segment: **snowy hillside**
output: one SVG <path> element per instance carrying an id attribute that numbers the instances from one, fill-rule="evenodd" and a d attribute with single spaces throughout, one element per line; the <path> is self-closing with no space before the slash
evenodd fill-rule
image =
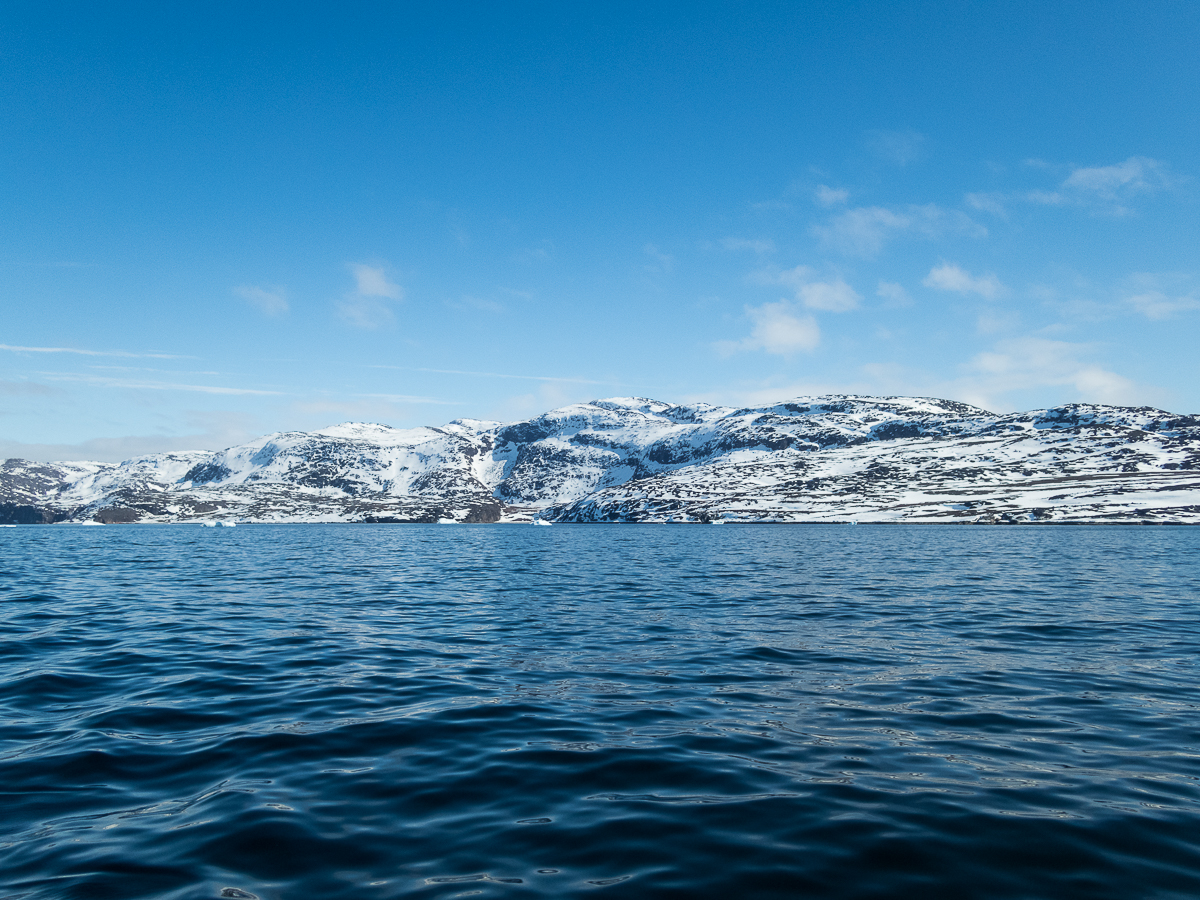
<path id="1" fill-rule="evenodd" d="M 0 522 L 168 522 L 188 520 L 402 522 L 552 521 L 556 522 L 1071 521 L 1200 522 L 1200 419 L 1152 409 L 1078 405 L 1000 416 L 965 404 L 926 398 L 836 396 L 799 399 L 758 409 L 680 406 L 639 398 L 615 398 L 568 406 L 513 425 L 462 419 L 443 426 L 402 430 L 352 422 L 312 432 L 282 432 L 222 451 L 157 454 L 115 464 L 6 462 L 0 466 Z"/>

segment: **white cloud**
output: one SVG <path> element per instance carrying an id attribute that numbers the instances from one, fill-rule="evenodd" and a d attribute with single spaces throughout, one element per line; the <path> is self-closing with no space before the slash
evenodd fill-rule
<path id="1" fill-rule="evenodd" d="M 476 297 L 464 294 L 460 300 L 446 300 L 447 305 L 453 308 L 462 309 L 468 309 L 497 314 L 507 311 L 504 305 L 492 299 Z"/>
<path id="2" fill-rule="evenodd" d="M 877 207 L 861 207 L 850 209 L 834 217 L 827 224 L 815 226 L 812 230 L 824 247 L 849 255 L 869 258 L 878 254 L 887 241 L 898 235 L 910 234 L 929 239 L 935 239 L 947 233 L 960 233 L 975 237 L 986 236 L 987 230 L 959 211 L 944 210 L 934 204 L 908 206 L 900 210 Z"/>
<path id="3" fill-rule="evenodd" d="M 813 270 L 805 266 L 798 266 L 793 269 L 781 272 L 771 280 L 790 287 L 795 291 L 796 299 L 810 309 L 834 312 L 845 312 L 857 308 L 861 298 L 841 277 L 830 281 L 818 281 L 813 279 Z"/>
<path id="4" fill-rule="evenodd" d="M 367 330 L 373 330 L 394 323 L 394 315 L 391 309 L 382 301 L 376 298 L 348 296 L 338 302 L 338 311 L 342 318 L 353 326 Z"/>
<path id="5" fill-rule="evenodd" d="M 895 131 L 891 130 L 872 130 L 867 133 L 867 145 L 878 155 L 886 160 L 902 166 L 918 160 L 924 156 L 926 139 L 922 134 L 912 130 Z"/>
<path id="6" fill-rule="evenodd" d="M 875 294 L 883 299 L 887 307 L 906 307 L 912 305 L 912 299 L 907 290 L 901 284 L 880 280 Z"/>
<path id="7" fill-rule="evenodd" d="M 798 296 L 807 308 L 832 312 L 846 312 L 858 307 L 860 296 L 849 285 L 840 279 L 830 282 L 816 282 L 804 285 L 798 290 Z"/>
<path id="8" fill-rule="evenodd" d="M 270 316 L 279 316 L 289 311 L 285 288 L 277 286 L 266 288 L 257 286 L 244 285 L 233 288 L 233 293 L 251 304 L 264 314 Z"/>
<path id="9" fill-rule="evenodd" d="M 1118 215 L 1128 214 L 1130 210 L 1124 205 L 1137 195 L 1155 192 L 1173 187 L 1180 179 L 1172 175 L 1166 163 L 1145 157 L 1132 157 L 1114 165 L 1072 168 L 1057 190 L 1037 189 L 1011 195 L 1009 199 L 1047 206 L 1075 206 L 1090 207 L 1095 211 Z M 1044 168 L 1053 168 L 1047 163 Z"/>
<path id="10" fill-rule="evenodd" d="M 1040 336 L 1027 335 L 997 341 L 990 349 L 973 357 L 960 367 L 963 375 L 947 380 L 927 371 L 889 364 L 871 364 L 861 367 L 869 379 L 864 393 L 939 397 L 958 400 L 998 412 L 1071 402 L 1093 402 L 1120 405 L 1134 405 L 1155 402 L 1156 390 L 1133 382 L 1093 361 L 1097 348 L 1092 345 L 1053 340 Z"/>
<path id="11" fill-rule="evenodd" d="M 834 189 L 822 184 L 817 187 L 814 193 L 816 202 L 822 206 L 827 207 L 831 207 L 843 204 L 848 200 L 849 192 L 844 189 Z"/>
<path id="12" fill-rule="evenodd" d="M 429 417 L 447 415 L 446 411 L 430 412 L 427 405 L 450 406 L 458 405 L 453 401 L 444 401 L 431 398 L 390 395 L 355 394 L 348 396 L 320 396 L 298 399 L 287 407 L 289 427 L 301 430 L 315 430 L 341 422 L 371 422 L 398 425 L 416 420 L 427 421 Z"/>
<path id="13" fill-rule="evenodd" d="M 514 254 L 513 259 L 518 262 L 524 264 L 536 264 L 549 262 L 553 258 L 554 252 L 554 244 L 547 240 L 543 240 L 540 246 L 532 247 L 524 249 Z"/>
<path id="14" fill-rule="evenodd" d="M 997 192 L 989 192 L 985 193 L 967 193 L 964 198 L 967 205 L 978 210 L 990 213 L 1002 219 L 1007 219 L 1007 211 L 1004 205 L 1004 195 Z"/>
<path id="15" fill-rule="evenodd" d="M 210 370 L 190 370 L 168 369 L 146 366 L 123 366 L 87 364 L 86 368 L 97 371 L 114 372 L 151 372 L 161 374 L 168 374 L 176 377 L 187 376 L 222 376 L 223 372 Z"/>
<path id="16" fill-rule="evenodd" d="M 889 363 L 873 363 L 861 366 L 859 378 L 841 379 L 831 383 L 789 384 L 773 380 L 746 386 L 744 390 L 695 395 L 686 399 L 717 403 L 753 406 L 804 395 L 851 393 L 870 395 L 921 396 L 954 399 L 999 412 L 1070 402 L 1093 402 L 1120 405 L 1154 404 L 1158 390 L 1136 383 L 1092 360 L 1098 348 L 1093 345 L 1053 340 L 1038 336 L 1023 336 L 998 341 L 986 352 L 977 354 L 960 367 L 960 377 L 945 379 L 930 371 Z"/>
<path id="17" fill-rule="evenodd" d="M 572 403 L 583 402 L 595 398 L 595 393 L 565 383 L 544 383 L 534 392 L 509 396 L 491 408 L 486 415 L 488 419 L 510 422 L 528 418 Z"/>
<path id="18" fill-rule="evenodd" d="M 117 350 L 111 351 L 98 351 L 72 348 L 20 346 L 0 344 L 0 351 L 27 353 L 64 354 L 109 357 L 166 359 L 196 359 L 196 357 L 156 353 L 140 353 Z"/>
<path id="19" fill-rule="evenodd" d="M 1200 300 L 1194 295 L 1171 297 L 1161 291 L 1151 290 L 1128 297 L 1127 302 L 1138 312 L 1153 320 L 1161 320 L 1170 318 L 1179 313 L 1200 309 Z"/>
<path id="20" fill-rule="evenodd" d="M 1026 201 L 1042 205 L 1053 206 L 1061 206 L 1066 204 L 1068 200 L 1062 193 L 1040 190 L 1035 190 L 1024 193 L 1023 197 Z"/>
<path id="21" fill-rule="evenodd" d="M 998 334 L 1006 332 L 1011 333 L 1019 328 L 1021 321 L 1020 313 L 1015 310 L 1009 309 L 997 310 L 993 307 L 982 310 L 977 317 L 976 331 L 980 334 Z"/>
<path id="22" fill-rule="evenodd" d="M 1135 405 L 1138 391 L 1137 386 L 1131 381 L 1118 374 L 1103 369 L 1097 366 L 1086 366 L 1070 372 L 1069 381 L 1084 398 L 1096 398 L 1098 402 L 1119 405 Z"/>
<path id="23" fill-rule="evenodd" d="M 993 350 L 979 354 L 967 366 L 975 374 L 964 387 L 985 401 L 979 405 L 993 404 L 998 396 L 1016 391 L 1050 386 L 1074 388 L 1076 400 L 1114 404 L 1134 403 L 1139 392 L 1135 384 L 1122 376 L 1082 359 L 1093 349 L 1087 345 L 1058 341 L 1037 337 L 1023 337 L 999 341 Z"/>
<path id="24" fill-rule="evenodd" d="M 185 423 L 188 428 L 200 430 L 184 435 L 147 435 L 98 438 L 73 444 L 26 443 L 14 441 L 0 440 L 0 459 L 15 457 L 44 462 L 71 460 L 86 460 L 102 462 L 118 462 L 146 454 L 176 451 L 221 449 L 243 443 L 262 431 L 253 431 L 256 421 L 245 413 L 226 411 L 195 411 L 186 414 Z"/>
<path id="25" fill-rule="evenodd" d="M 792 209 L 792 205 L 784 200 L 775 200 L 752 202 L 748 204 L 748 208 L 753 211 L 761 213 L 777 211 L 786 211 Z"/>
<path id="26" fill-rule="evenodd" d="M 0 380 L 0 395 L 11 396 L 48 396 L 60 393 L 58 389 L 35 382 L 23 381 Z"/>
<path id="27" fill-rule="evenodd" d="M 403 289 L 389 280 L 383 267 L 357 263 L 353 263 L 348 265 L 355 278 L 357 294 L 366 297 L 376 297 L 400 300 L 403 296 Z"/>
<path id="28" fill-rule="evenodd" d="M 1090 192 L 1107 199 L 1114 199 L 1120 195 L 1150 191 L 1169 186 L 1170 182 L 1165 164 L 1147 157 L 1131 157 L 1123 162 L 1114 165 L 1094 167 L 1075 168 L 1063 183 L 1064 188 L 1085 192 Z"/>
<path id="29" fill-rule="evenodd" d="M 734 408 L 767 406 L 801 397 L 811 397 L 835 394 L 873 394 L 870 382 L 786 382 L 774 377 L 757 383 L 746 383 L 739 387 L 684 395 L 680 402 L 689 403 L 703 402 L 721 406 L 729 406 Z"/>
<path id="30" fill-rule="evenodd" d="M 1196 289 L 1194 276 L 1181 272 L 1154 273 L 1150 272 L 1138 272 L 1130 275 L 1124 282 L 1118 295 L 1125 305 L 1152 320 L 1165 320 L 1180 314 L 1200 309 L 1200 297 Z"/>
<path id="31" fill-rule="evenodd" d="M 740 341 L 722 341 L 717 343 L 717 350 L 725 355 L 748 350 L 759 350 L 778 355 L 789 356 L 797 352 L 810 352 L 816 348 L 820 340 L 820 330 L 816 321 L 811 315 L 797 316 L 791 303 L 785 300 L 756 307 L 746 307 L 746 313 L 753 323 L 751 334 Z"/>
<path id="32" fill-rule="evenodd" d="M 1027 160 L 1026 165 L 1050 172 L 1067 170 L 1067 174 L 1055 190 L 1037 189 L 1024 191 L 967 193 L 963 201 L 972 208 L 991 213 L 1001 218 L 1007 218 L 1007 203 L 1026 203 L 1047 206 L 1091 208 L 1093 212 L 1120 215 L 1128 214 L 1130 210 L 1124 205 L 1136 196 L 1174 187 L 1185 179 L 1172 174 L 1166 163 L 1146 157 L 1131 157 L 1122 162 L 1106 166 L 1070 167 L 1034 160 Z"/>
<path id="33" fill-rule="evenodd" d="M 628 385 L 614 381 L 586 379 L 577 377 L 551 376 L 537 376 L 508 373 L 482 372 L 478 371 L 386 365 L 372 365 L 367 368 L 432 373 L 476 377 L 489 379 L 506 379 L 527 380 L 568 384 L 604 385 L 609 386 L 628 387 Z"/>
<path id="34" fill-rule="evenodd" d="M 69 373 L 42 373 L 44 378 L 51 381 L 84 383 L 106 388 L 141 390 L 191 392 L 221 395 L 246 396 L 278 396 L 284 393 L 279 391 L 209 385 L 200 385 L 158 381 L 116 378 L 105 376 L 74 374 Z"/>
<path id="35" fill-rule="evenodd" d="M 940 266 L 934 267 L 922 282 L 925 286 L 960 293 L 974 293 L 988 299 L 993 299 L 1005 292 L 1005 288 L 994 274 L 989 273 L 979 277 L 974 277 L 957 265 L 943 262 Z"/>
<path id="36" fill-rule="evenodd" d="M 771 254 L 775 251 L 775 242 L 769 239 L 746 239 L 731 237 L 727 237 L 721 240 L 721 246 L 727 251 L 740 251 L 744 250 L 751 251 L 759 255 Z"/>
<path id="37" fill-rule="evenodd" d="M 344 296 L 337 304 L 341 317 L 353 325 L 364 329 L 374 329 L 393 323 L 394 316 L 387 300 L 400 301 L 404 296 L 403 288 L 388 279 L 384 267 L 351 262 L 348 266 L 354 276 L 356 284 L 355 291 Z"/>
<path id="38" fill-rule="evenodd" d="M 862 207 L 847 211 L 836 217 L 826 225 L 814 227 L 814 232 L 827 248 L 835 249 L 847 254 L 866 257 L 875 255 L 880 252 L 886 240 L 894 234 L 908 230 L 911 226 L 911 218 L 881 207 Z"/>

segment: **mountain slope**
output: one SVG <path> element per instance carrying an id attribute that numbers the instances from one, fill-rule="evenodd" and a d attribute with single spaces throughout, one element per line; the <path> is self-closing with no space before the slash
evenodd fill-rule
<path id="1" fill-rule="evenodd" d="M 997 415 L 965 404 L 933 399 L 834 395 L 747 409 L 673 405 L 641 398 L 615 398 L 571 405 L 513 425 L 462 419 L 438 428 L 399 429 L 352 422 L 314 432 L 282 432 L 225 450 L 151 455 L 115 464 L 5 462 L 0 468 L 0 520 L 23 522 L 158 522 L 218 519 L 249 521 L 482 522 L 543 520 L 565 522 L 702 521 L 1200 521 L 1200 419 L 1149 409 L 1078 404 L 1012 415 Z"/>

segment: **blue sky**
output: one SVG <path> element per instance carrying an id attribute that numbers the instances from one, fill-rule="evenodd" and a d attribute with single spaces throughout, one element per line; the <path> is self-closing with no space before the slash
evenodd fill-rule
<path id="1" fill-rule="evenodd" d="M 519 419 L 571 401 L 620 394 L 745 406 L 829 391 L 944 396 L 1007 412 L 1083 400 L 1200 412 L 1200 66 L 1200 8 L 1189 2 L 376 4 L 63 4 L 13 2 L 0 12 L 0 457 L 115 459 L 165 449 L 216 448 L 269 431 L 365 420 L 409 427 L 460 418 Z"/>

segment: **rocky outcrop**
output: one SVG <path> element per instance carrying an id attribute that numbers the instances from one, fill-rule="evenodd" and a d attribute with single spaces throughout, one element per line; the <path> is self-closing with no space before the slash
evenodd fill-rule
<path id="1" fill-rule="evenodd" d="M 759 408 L 677 406 L 641 398 L 614 398 L 560 408 L 525 422 L 509 424 L 460 420 L 438 428 L 398 429 L 354 422 L 314 432 L 282 432 L 225 450 L 151 455 L 116 464 L 4 462 L 0 467 L 0 522 L 13 524 L 175 522 L 215 519 L 264 522 L 522 522 L 827 522 L 848 521 L 1018 523 L 1087 522 L 1200 522 L 1200 418 L 1149 409 L 1076 404 L 1008 416 L 937 398 L 809 397 Z"/>

